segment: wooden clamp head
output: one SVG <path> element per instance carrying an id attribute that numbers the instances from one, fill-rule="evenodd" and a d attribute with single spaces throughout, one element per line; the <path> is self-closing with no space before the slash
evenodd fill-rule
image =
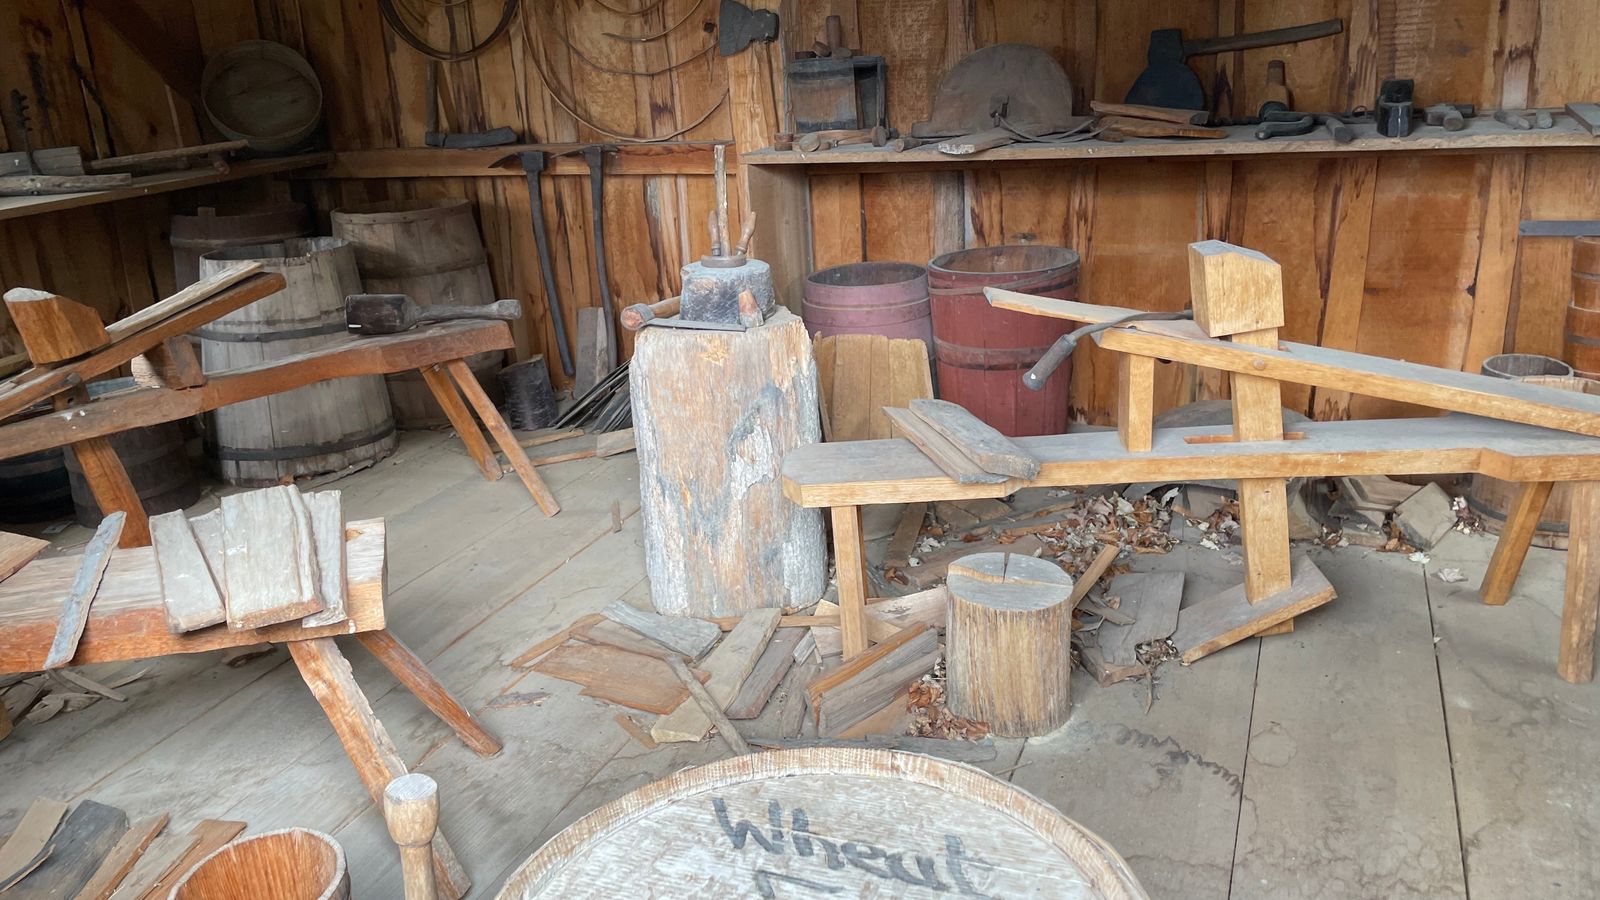
<path id="1" fill-rule="evenodd" d="M 1284 326 L 1282 266 L 1260 252 L 1215 240 L 1189 244 L 1190 281 L 1195 321 L 1212 338 Z"/>
<path id="2" fill-rule="evenodd" d="M 14 288 L 3 295 L 5 303 L 30 359 L 37 365 L 48 365 L 76 358 L 105 346 L 110 340 L 100 314 L 89 306 L 48 292 L 25 288 Z"/>

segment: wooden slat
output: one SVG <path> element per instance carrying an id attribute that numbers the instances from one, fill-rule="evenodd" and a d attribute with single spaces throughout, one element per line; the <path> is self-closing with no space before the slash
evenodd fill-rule
<path id="1" fill-rule="evenodd" d="M 112 342 L 120 341 L 177 313 L 205 300 L 262 271 L 262 263 L 258 261 L 245 261 L 230 265 L 209 276 L 186 287 L 166 299 L 106 326 L 105 331 Z"/>
<path id="2" fill-rule="evenodd" d="M 74 558 L 78 565 L 72 582 L 61 602 L 56 627 L 42 665 L 43 669 L 61 668 L 74 657 L 105 573 L 110 563 L 125 517 L 121 512 L 113 512 L 106 516 L 81 555 Z"/>
<path id="3" fill-rule="evenodd" d="M 1335 595 L 1333 588 L 1315 565 L 1303 555 L 1293 559 L 1293 580 L 1289 588 L 1255 602 L 1248 601 L 1244 584 L 1183 608 L 1180 612 L 1177 629 L 1172 638 L 1184 663 L 1191 663 L 1268 628 L 1329 602 Z"/>
<path id="4" fill-rule="evenodd" d="M 0 532 L 0 581 L 3 581 L 25 566 L 49 545 L 48 541 L 27 536 L 4 532 Z"/>
<path id="5" fill-rule="evenodd" d="M 711 674 L 705 688 L 718 705 L 725 707 L 732 702 L 743 682 L 753 668 L 776 627 L 781 614 L 779 609 L 762 609 L 747 614 L 741 624 L 728 634 L 703 662 L 701 667 Z M 686 703 L 656 722 L 651 730 L 651 737 L 658 742 L 697 741 L 702 739 L 711 726 L 710 720 L 697 704 Z"/>

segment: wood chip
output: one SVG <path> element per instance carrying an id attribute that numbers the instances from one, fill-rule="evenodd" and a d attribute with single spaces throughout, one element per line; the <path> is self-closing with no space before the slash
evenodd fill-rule
<path id="1" fill-rule="evenodd" d="M 77 646 L 89 616 L 92 602 L 119 540 L 126 517 L 125 512 L 115 511 L 104 518 L 86 548 L 81 560 L 79 569 L 62 606 L 56 632 L 43 666 L 46 670 L 58 668 L 67 664 L 76 653 Z"/>

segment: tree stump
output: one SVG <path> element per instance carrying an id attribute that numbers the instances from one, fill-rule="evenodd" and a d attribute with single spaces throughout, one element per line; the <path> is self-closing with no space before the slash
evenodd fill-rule
<path id="1" fill-rule="evenodd" d="M 1004 737 L 1024 737 L 1044 734 L 1063 724 L 1070 713 L 1071 625 L 1073 579 L 1056 564 L 1025 555 L 995 552 L 968 555 L 949 566 L 947 583 L 950 597 L 946 657 L 948 709 L 958 716 L 987 723 L 993 734 Z"/>
<path id="2" fill-rule="evenodd" d="M 791 448 L 821 440 L 816 367 L 801 319 L 781 308 L 761 326 L 740 332 L 648 327 L 638 333 L 630 369 L 630 388 L 638 457 L 646 562 L 654 608 L 662 614 L 708 617 L 736 615 L 758 608 L 808 604 L 819 598 L 826 587 L 826 551 L 820 510 L 801 508 L 783 496 L 779 474 L 782 459 Z"/>

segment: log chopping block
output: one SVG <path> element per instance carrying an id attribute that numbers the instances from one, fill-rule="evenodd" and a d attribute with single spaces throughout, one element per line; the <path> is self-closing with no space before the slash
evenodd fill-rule
<path id="1" fill-rule="evenodd" d="M 788 450 L 821 440 L 817 372 L 806 330 L 801 319 L 781 307 L 760 326 L 742 331 L 647 328 L 639 332 L 629 370 L 633 420 L 640 467 L 641 511 L 653 606 L 661 614 L 712 617 L 735 615 L 757 608 L 808 604 L 820 597 L 826 585 L 826 554 L 820 510 L 801 508 L 784 496 L 778 471 Z"/>
<path id="2" fill-rule="evenodd" d="M 1046 734 L 1065 722 L 1071 710 L 1070 683 L 1073 579 L 1054 563 L 1022 554 L 994 552 L 969 555 L 949 565 L 947 583 L 950 595 L 946 647 L 947 706 L 957 716 L 988 723 L 992 734 L 1003 737 L 1025 737 Z"/>

